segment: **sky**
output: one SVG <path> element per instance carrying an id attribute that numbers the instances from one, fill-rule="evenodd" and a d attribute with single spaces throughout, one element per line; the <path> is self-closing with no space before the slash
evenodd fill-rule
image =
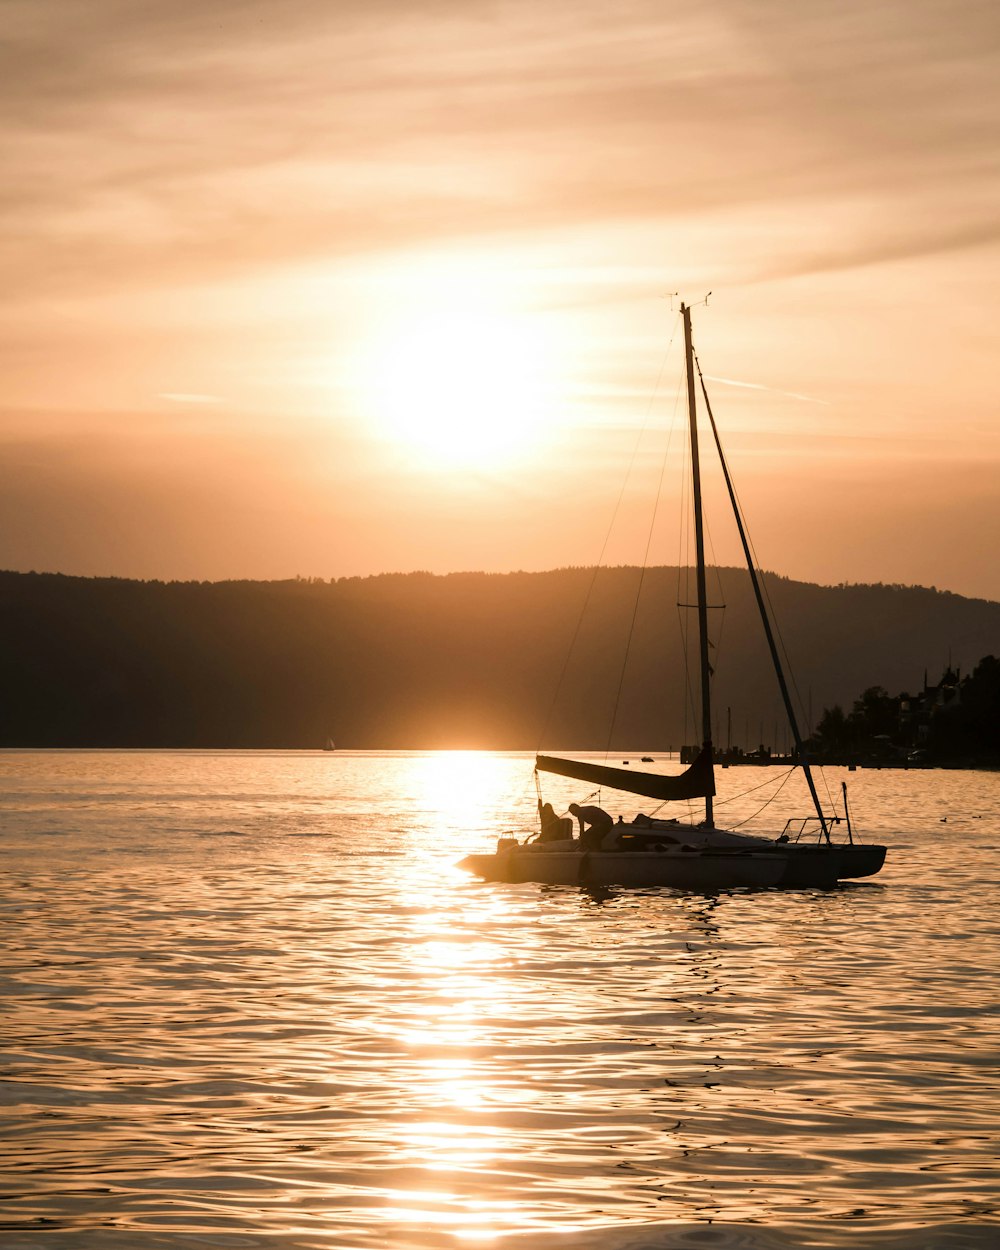
<path id="1" fill-rule="evenodd" d="M 995 369 L 1000 353 L 1000 9 L 970 0 L 700 0 L 498 2 L 366 0 L 0 0 L 5 35 L 0 330 L 0 568 L 163 579 L 334 577 L 394 571 L 509 570 L 685 558 L 661 508 L 651 520 L 664 446 L 678 447 L 679 299 L 694 305 L 695 342 L 762 566 L 803 581 L 915 583 L 1000 600 L 1000 427 Z M 712 529 L 711 557 L 736 563 L 735 536 Z M 673 506 L 683 488 L 666 475 L 663 497 Z"/>

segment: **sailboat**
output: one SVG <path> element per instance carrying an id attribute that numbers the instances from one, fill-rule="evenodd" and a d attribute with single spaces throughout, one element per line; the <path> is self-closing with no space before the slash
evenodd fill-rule
<path id="1" fill-rule="evenodd" d="M 887 847 L 855 841 L 843 788 L 847 841 L 834 841 L 830 828 L 841 821 L 823 810 L 799 728 L 756 567 L 700 369 L 698 373 L 707 414 L 735 517 L 751 582 L 796 751 L 816 814 L 792 819 L 773 837 L 750 835 L 718 827 L 712 806 L 715 793 L 707 597 L 695 368 L 690 305 L 682 304 L 695 546 L 702 737 L 702 749 L 683 774 L 668 776 L 547 755 L 536 755 L 536 773 L 547 773 L 664 801 L 704 800 L 704 818 L 696 825 L 641 815 L 615 824 L 597 840 L 581 838 L 552 839 L 501 837 L 494 853 L 468 855 L 459 866 L 486 880 L 596 886 L 663 886 L 706 893 L 737 888 L 830 888 L 842 880 L 875 875 L 884 863 Z"/>

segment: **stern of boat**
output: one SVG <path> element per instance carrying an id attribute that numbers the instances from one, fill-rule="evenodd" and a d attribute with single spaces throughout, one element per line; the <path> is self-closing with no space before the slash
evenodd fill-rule
<path id="1" fill-rule="evenodd" d="M 840 859 L 838 875 L 841 879 L 857 878 L 875 875 L 880 871 L 885 861 L 887 849 L 884 845 L 852 844 L 854 845 L 840 845 L 837 849 Z"/>

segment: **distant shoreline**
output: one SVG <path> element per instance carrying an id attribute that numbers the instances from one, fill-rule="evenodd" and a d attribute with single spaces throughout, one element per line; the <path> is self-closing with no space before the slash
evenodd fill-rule
<path id="1" fill-rule="evenodd" d="M 536 748 L 500 747 L 390 747 L 338 748 L 332 752 L 321 747 L 216 745 L 210 746 L 116 745 L 8 745 L 0 745 L 1 754 L 167 754 L 206 755 L 223 754 L 300 755 L 308 758 L 321 757 L 329 760 L 362 757 L 484 754 L 519 757 L 530 763 L 537 753 Z M 813 768 L 835 768 L 853 771 L 957 771 L 1000 772 L 1000 761 L 977 761 L 969 760 L 920 763 L 894 762 L 881 763 L 810 759 Z M 766 761 L 742 760 L 715 764 L 717 771 L 727 771 L 732 768 L 794 768 L 797 764 L 788 757 L 775 756 Z M 600 748 L 548 748 L 560 754 L 605 758 L 609 753 Z M 677 764 L 678 752 L 656 752 L 656 762 Z M 610 757 L 628 756 L 629 752 L 611 751 Z M 630 753 L 638 761 L 639 751 Z"/>

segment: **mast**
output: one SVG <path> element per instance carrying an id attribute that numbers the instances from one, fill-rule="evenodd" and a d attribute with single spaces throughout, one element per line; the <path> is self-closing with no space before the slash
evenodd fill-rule
<path id="1" fill-rule="evenodd" d="M 708 751 L 708 759 L 712 760 L 712 742 L 707 598 L 704 541 L 694 368 L 690 307 L 682 302 L 681 309 L 684 327 L 686 378 L 690 434 L 693 502 L 696 552 L 696 576 L 701 686 L 703 751 Z M 713 822 L 713 800 L 710 794 L 705 797 L 705 822 L 710 826 Z"/>

